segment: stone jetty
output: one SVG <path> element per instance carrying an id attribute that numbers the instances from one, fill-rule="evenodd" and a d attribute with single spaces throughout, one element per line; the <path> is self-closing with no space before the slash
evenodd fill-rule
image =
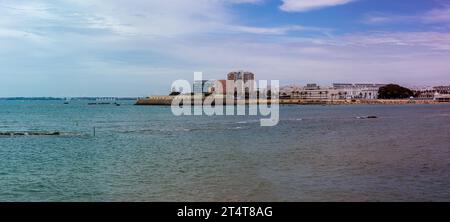
<path id="1" fill-rule="evenodd" d="M 26 131 L 7 131 L 5 132 L 0 132 L 0 136 L 58 136 L 62 134 L 59 132 L 44 132 Z"/>

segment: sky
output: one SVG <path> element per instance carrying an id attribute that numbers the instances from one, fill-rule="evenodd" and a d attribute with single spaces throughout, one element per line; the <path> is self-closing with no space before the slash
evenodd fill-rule
<path id="1" fill-rule="evenodd" d="M 134 96 L 163 95 L 169 93 L 173 80 L 182 79 L 193 81 L 193 72 L 203 72 L 204 79 L 224 79 L 228 72 L 239 70 L 253 71 L 260 80 L 280 80 L 282 85 L 316 83 L 323 85 L 330 85 L 335 82 L 366 83 L 396 83 L 410 87 L 417 86 L 450 85 L 450 2 L 446 0 L 215 0 L 18 0 L 0 0 L 0 97 L 33 96 L 73 97 L 80 96 Z"/>

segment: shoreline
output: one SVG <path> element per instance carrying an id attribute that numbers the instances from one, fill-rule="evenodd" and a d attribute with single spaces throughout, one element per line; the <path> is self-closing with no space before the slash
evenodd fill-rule
<path id="1" fill-rule="evenodd" d="M 450 104 L 450 102 L 443 102 L 432 100 L 425 100 L 403 99 L 395 99 L 391 100 L 385 99 L 361 100 L 363 99 L 341 100 L 315 100 L 293 99 L 278 99 L 279 105 L 431 105 L 446 104 Z M 165 105 L 170 106 L 175 96 L 151 96 L 153 97 L 141 98 L 137 99 L 135 105 Z M 256 105 L 261 103 L 266 104 L 270 104 L 272 100 L 262 99 L 250 99 L 246 100 L 234 100 L 233 104 L 228 104 L 224 99 L 222 105 Z M 204 98 L 197 98 L 197 100 L 191 100 L 191 105 L 203 105 Z"/>

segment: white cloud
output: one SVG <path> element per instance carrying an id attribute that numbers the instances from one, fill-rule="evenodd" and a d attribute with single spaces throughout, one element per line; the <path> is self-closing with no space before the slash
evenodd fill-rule
<path id="1" fill-rule="evenodd" d="M 450 23 L 450 6 L 447 6 L 447 7 L 435 9 L 430 11 L 426 13 L 422 16 L 421 17 L 424 22 L 431 23 L 439 23 L 441 22 L 446 23 Z"/>
<path id="2" fill-rule="evenodd" d="M 20 31 L 12 29 L 8 29 L 0 28 L 0 38 L 19 39 L 28 40 L 36 42 L 41 42 L 46 41 L 42 37 L 33 33 L 22 31 Z"/>
<path id="3" fill-rule="evenodd" d="M 235 4 L 249 3 L 253 4 L 260 3 L 261 3 L 265 0 L 225 0 L 223 1 Z"/>
<path id="4" fill-rule="evenodd" d="M 311 10 L 340 5 L 343 5 L 354 1 L 356 0 L 281 0 L 283 1 L 283 3 L 280 7 L 281 10 L 288 12 L 303 12 Z"/>
<path id="5" fill-rule="evenodd" d="M 450 33 L 440 32 L 374 32 L 376 33 L 353 34 L 343 36 L 339 41 L 343 44 L 359 46 L 377 46 L 386 47 L 393 46 L 410 47 L 416 49 L 425 49 L 424 53 L 425 52 L 430 52 L 425 50 L 431 50 L 450 51 Z"/>
<path id="6" fill-rule="evenodd" d="M 283 35 L 294 32 L 313 32 L 326 33 L 331 31 L 331 29 L 321 28 L 312 27 L 308 27 L 296 25 L 285 26 L 275 27 L 261 27 L 243 26 L 236 25 L 228 27 L 231 32 L 247 33 L 254 34 L 280 35 Z"/>
<path id="7" fill-rule="evenodd" d="M 369 24 L 378 24 L 401 23 L 411 23 L 434 24 L 450 24 L 450 6 L 445 6 L 433 9 L 420 14 L 406 15 L 391 14 L 377 13 L 371 13 L 366 16 L 363 22 Z"/>

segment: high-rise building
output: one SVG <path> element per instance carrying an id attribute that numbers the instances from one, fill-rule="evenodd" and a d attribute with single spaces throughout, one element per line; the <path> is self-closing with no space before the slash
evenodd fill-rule
<path id="1" fill-rule="evenodd" d="M 238 71 L 236 72 L 230 72 L 227 76 L 227 80 L 234 80 L 232 81 L 243 80 L 245 84 L 246 81 L 247 82 L 251 80 L 255 80 L 255 75 L 252 73 L 250 72 Z"/>
<path id="2" fill-rule="evenodd" d="M 253 81 L 255 80 L 255 77 L 253 73 L 247 72 L 245 73 L 244 74 L 244 82 Z"/>
<path id="3" fill-rule="evenodd" d="M 228 81 L 235 81 L 233 82 L 239 81 L 243 81 L 239 83 L 236 85 L 234 92 L 228 92 L 231 93 L 236 97 L 240 96 L 238 95 L 242 93 L 245 97 L 249 97 L 251 95 L 256 94 L 256 88 L 254 87 L 255 83 L 251 81 L 255 81 L 255 74 L 254 74 L 250 72 L 240 71 L 235 71 L 237 72 L 232 72 L 228 73 L 227 78 Z"/>

